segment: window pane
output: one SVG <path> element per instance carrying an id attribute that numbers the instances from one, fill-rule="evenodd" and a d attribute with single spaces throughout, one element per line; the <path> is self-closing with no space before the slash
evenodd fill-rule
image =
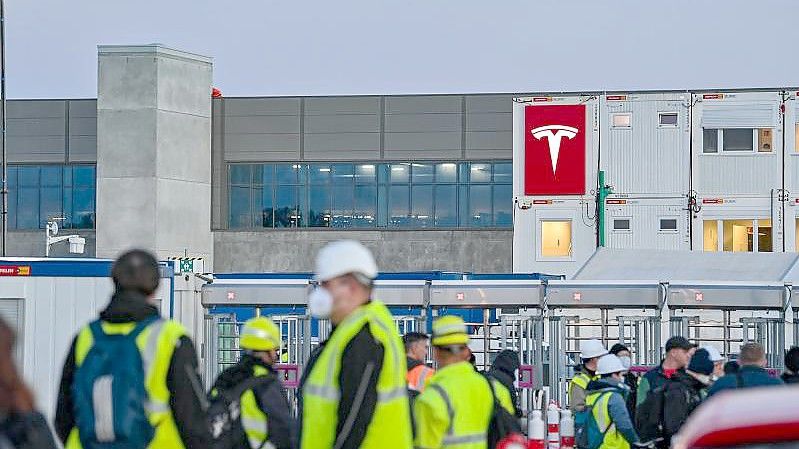
<path id="1" fill-rule="evenodd" d="M 327 186 L 311 186 L 309 198 L 309 226 L 314 227 L 327 227 L 331 226 L 331 188 Z M 311 168 L 312 173 L 315 169 Z"/>
<path id="2" fill-rule="evenodd" d="M 332 227 L 351 227 L 354 205 L 354 194 L 353 187 L 348 185 L 343 186 L 334 186 L 332 200 L 333 204 L 332 211 Z"/>
<path id="3" fill-rule="evenodd" d="M 453 185 L 439 185 L 435 187 L 435 221 L 434 225 L 437 227 L 456 227 L 458 223 L 457 216 L 457 186 Z"/>
<path id="4" fill-rule="evenodd" d="M 703 129 L 703 153 L 718 153 L 718 129 Z"/>
<path id="5" fill-rule="evenodd" d="M 513 225 L 512 206 L 513 201 L 512 196 L 512 185 L 494 185 L 494 191 L 493 206 L 494 210 L 495 226 L 508 227 Z"/>
<path id="6" fill-rule="evenodd" d="M 258 189 L 254 189 L 254 201 L 258 201 L 253 213 L 257 221 L 256 226 L 267 228 L 274 228 L 274 188 L 270 183 Z M 273 173 L 273 167 L 269 167 Z"/>
<path id="7" fill-rule="evenodd" d="M 479 185 L 477 186 L 470 186 L 469 191 L 469 212 L 471 219 L 471 225 L 478 227 L 484 227 L 491 226 L 493 221 L 491 214 L 491 186 L 487 185 Z"/>
<path id="8" fill-rule="evenodd" d="M 541 221 L 541 251 L 543 257 L 569 257 L 571 254 L 571 221 L 566 220 L 564 221 Z"/>
<path id="9" fill-rule="evenodd" d="M 276 167 L 276 180 L 278 184 L 295 184 L 299 183 L 299 174 L 301 173 L 302 165 L 300 164 L 278 164 Z"/>
<path id="10" fill-rule="evenodd" d="M 469 181 L 472 183 L 477 183 L 490 182 L 491 178 L 491 165 L 484 163 L 471 163 L 470 166 L 470 176 Z"/>
<path id="11" fill-rule="evenodd" d="M 707 252 L 714 252 L 718 251 L 718 239 L 717 220 L 705 220 L 703 223 L 703 250 Z"/>
<path id="12" fill-rule="evenodd" d="M 77 186 L 90 187 L 95 187 L 96 183 L 96 167 L 92 165 L 77 165 L 73 167 L 73 185 Z"/>
<path id="13" fill-rule="evenodd" d="M 613 222 L 613 229 L 619 231 L 625 231 L 630 230 L 630 219 L 614 219 Z"/>
<path id="14" fill-rule="evenodd" d="M 410 172 L 410 168 L 409 164 L 392 164 L 390 170 L 390 179 L 391 183 L 407 183 L 409 180 Z"/>
<path id="15" fill-rule="evenodd" d="M 669 112 L 665 113 L 659 113 L 659 126 L 677 126 L 678 122 L 678 114 L 675 112 Z"/>
<path id="16" fill-rule="evenodd" d="M 677 219 L 660 219 L 660 230 L 663 231 L 668 231 L 677 230 Z"/>
<path id="17" fill-rule="evenodd" d="M 723 220 L 723 237 L 724 241 L 723 246 L 723 251 L 740 252 L 753 252 L 753 220 Z"/>
<path id="18" fill-rule="evenodd" d="M 432 164 L 424 164 L 412 163 L 412 183 L 431 183 L 433 180 L 433 174 L 434 170 Z"/>
<path id="19" fill-rule="evenodd" d="M 612 126 L 614 127 L 627 128 L 631 127 L 631 113 L 618 113 L 616 114 L 612 114 Z"/>
<path id="20" fill-rule="evenodd" d="M 62 195 L 60 187 L 45 187 L 41 189 L 40 206 L 40 221 L 39 226 L 44 227 L 48 218 L 62 217 Z M 60 221 L 59 225 L 63 224 Z"/>
<path id="21" fill-rule="evenodd" d="M 230 185 L 250 185 L 251 181 L 252 171 L 252 165 L 248 164 L 231 164 L 229 171 Z"/>
<path id="22" fill-rule="evenodd" d="M 41 169 L 41 185 L 51 187 L 60 187 L 62 184 L 62 166 L 43 166 Z"/>
<path id="23" fill-rule="evenodd" d="M 494 163 L 494 183 L 503 183 L 512 184 L 512 163 Z"/>
<path id="24" fill-rule="evenodd" d="M 333 183 L 340 184 L 347 184 L 352 185 L 354 178 L 354 164 L 332 164 L 332 179 Z"/>
<path id="25" fill-rule="evenodd" d="M 252 227 L 252 217 L 250 209 L 250 189 L 246 187 L 232 186 L 231 185 L 230 192 L 229 219 L 231 228 L 245 228 Z"/>
<path id="26" fill-rule="evenodd" d="M 19 166 L 18 169 L 18 183 L 20 187 L 38 187 L 39 183 L 39 166 Z"/>
<path id="27" fill-rule="evenodd" d="M 427 227 L 432 226 L 433 220 L 433 186 L 431 185 L 412 186 L 411 198 L 412 214 L 414 219 L 413 226 L 418 227 Z"/>
<path id="28" fill-rule="evenodd" d="M 40 219 L 39 218 L 39 189 L 37 188 L 23 187 L 19 189 L 19 199 L 17 219 L 17 224 L 19 229 L 35 229 L 39 228 Z"/>
<path id="29" fill-rule="evenodd" d="M 758 129 L 758 152 L 771 152 L 773 148 L 773 130 L 769 128 Z"/>
<path id="30" fill-rule="evenodd" d="M 328 164 L 311 164 L 309 170 L 309 177 L 310 183 L 315 184 L 325 184 L 330 182 L 331 168 Z"/>
<path id="31" fill-rule="evenodd" d="M 758 219 L 758 252 L 773 252 L 772 228 L 771 219 Z"/>
<path id="32" fill-rule="evenodd" d="M 355 166 L 355 179 L 357 183 L 375 183 L 376 177 L 376 168 L 374 164 L 359 164 Z"/>
<path id="33" fill-rule="evenodd" d="M 453 183 L 457 182 L 457 164 L 453 163 L 442 163 L 436 165 L 436 183 Z"/>
<path id="34" fill-rule="evenodd" d="M 298 219 L 298 209 L 299 205 L 298 190 L 297 186 L 278 186 L 276 191 L 274 219 L 275 223 L 275 227 L 296 227 Z"/>
<path id="35" fill-rule="evenodd" d="M 275 180 L 275 170 L 276 168 L 274 164 L 259 164 L 254 167 L 254 181 L 256 184 L 267 185 L 272 185 Z"/>
<path id="36" fill-rule="evenodd" d="M 753 129 L 723 129 L 723 139 L 724 151 L 744 151 L 753 152 Z"/>
<path id="37" fill-rule="evenodd" d="M 356 185 L 355 190 L 355 211 L 353 219 L 353 227 L 374 227 L 376 222 L 377 188 L 375 184 L 366 184 L 364 185 Z"/>
<path id="38" fill-rule="evenodd" d="M 95 227 L 95 201 L 96 191 L 95 187 L 74 187 L 72 197 L 72 227 L 82 229 L 90 229 Z"/>
<path id="39" fill-rule="evenodd" d="M 409 191 L 409 187 L 406 185 L 391 185 L 389 193 L 389 226 L 400 227 L 407 226 L 408 224 L 410 212 Z"/>

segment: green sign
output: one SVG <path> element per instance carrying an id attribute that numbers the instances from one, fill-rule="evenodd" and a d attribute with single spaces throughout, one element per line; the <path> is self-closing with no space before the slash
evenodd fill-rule
<path id="1" fill-rule="evenodd" d="M 179 272 L 184 273 L 189 273 L 193 272 L 194 265 L 194 261 L 189 259 L 180 259 L 179 262 Z"/>

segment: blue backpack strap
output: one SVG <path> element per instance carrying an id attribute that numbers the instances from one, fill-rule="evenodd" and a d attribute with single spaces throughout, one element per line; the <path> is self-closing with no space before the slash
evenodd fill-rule
<path id="1" fill-rule="evenodd" d="M 143 320 L 139 321 L 130 333 L 126 334 L 127 337 L 134 339 L 140 335 L 148 325 L 158 320 L 160 317 L 156 315 L 154 316 L 148 317 Z M 108 335 L 104 331 L 102 327 L 102 320 L 98 319 L 90 323 L 89 327 L 90 327 L 94 340 L 97 341 L 106 338 Z"/>

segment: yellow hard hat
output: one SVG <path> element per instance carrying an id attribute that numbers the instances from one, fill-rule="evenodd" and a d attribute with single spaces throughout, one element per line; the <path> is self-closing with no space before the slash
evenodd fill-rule
<path id="1" fill-rule="evenodd" d="M 240 348 L 255 351 L 267 351 L 279 349 L 281 344 L 281 338 L 280 329 L 276 326 L 272 320 L 266 317 L 256 317 L 249 320 L 244 324 L 240 338 Z"/>
<path id="2" fill-rule="evenodd" d="M 436 346 L 467 345 L 470 340 L 464 320 L 457 316 L 443 316 L 434 320 L 432 331 L 432 338 L 431 345 Z"/>

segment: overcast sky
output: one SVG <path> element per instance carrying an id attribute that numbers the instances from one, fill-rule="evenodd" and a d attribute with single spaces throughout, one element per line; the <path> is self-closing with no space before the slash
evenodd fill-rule
<path id="1" fill-rule="evenodd" d="M 214 83 L 226 96 L 508 92 L 733 87 L 799 86 L 799 25 L 799 2 L 792 0 L 673 0 L 669 1 L 537 0 L 342 0 L 314 1 L 292 0 L 6 0 L 7 77 L 9 98 L 64 98 L 96 96 L 96 45 L 159 43 L 214 57 Z"/>

